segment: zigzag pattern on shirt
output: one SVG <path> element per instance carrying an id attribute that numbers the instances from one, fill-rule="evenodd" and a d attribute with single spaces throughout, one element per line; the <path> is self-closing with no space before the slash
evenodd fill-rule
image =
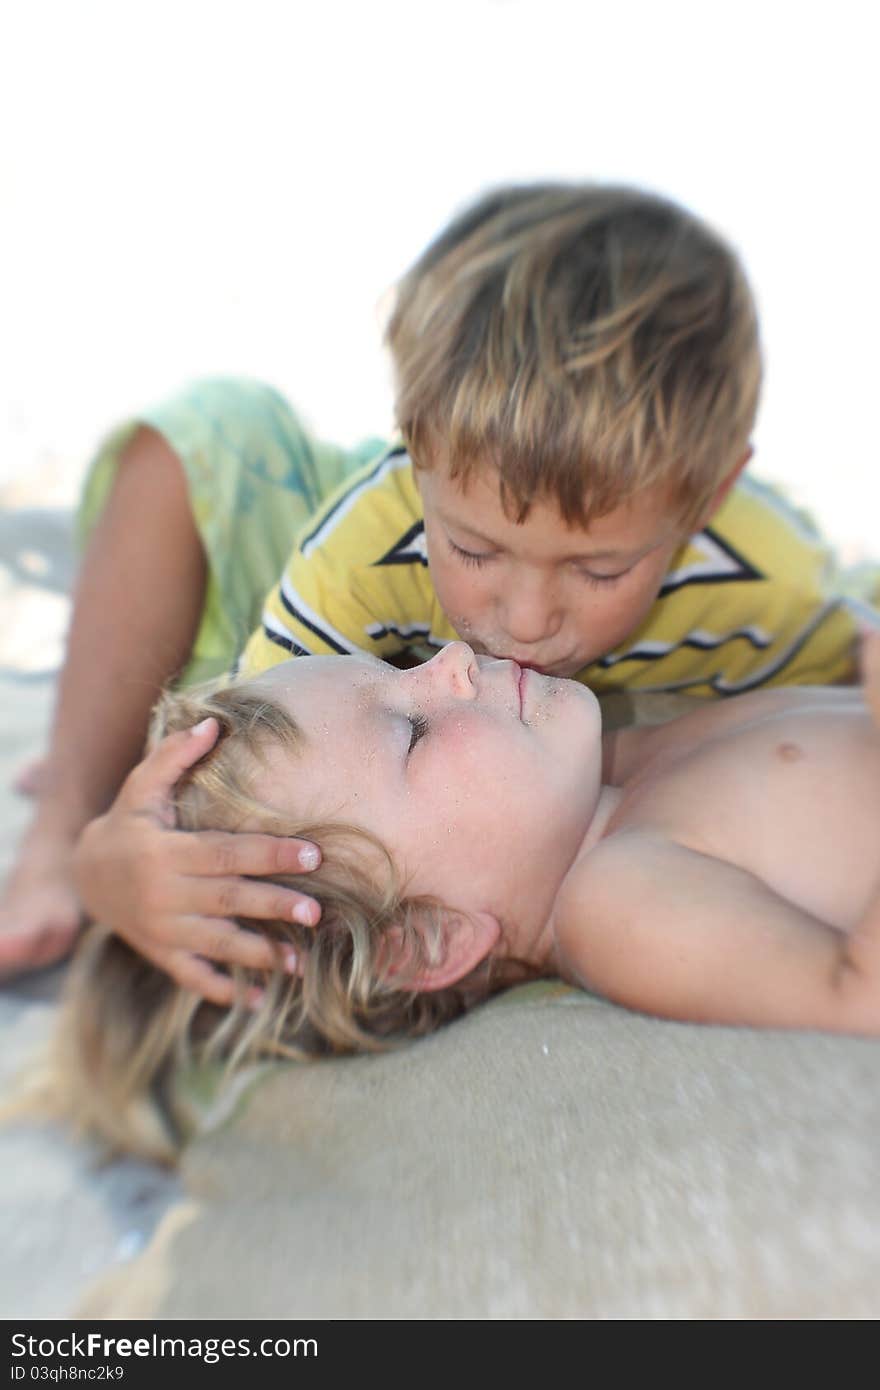
<path id="1" fill-rule="evenodd" d="M 365 477 L 358 478 L 335 502 L 331 508 L 321 516 L 316 526 L 300 543 L 300 552 L 307 557 L 313 549 L 322 544 L 357 502 L 363 493 L 380 482 L 391 472 L 402 467 L 410 466 L 410 459 L 404 447 L 398 446 L 385 455 L 370 471 Z"/>
<path id="2" fill-rule="evenodd" d="M 448 644 L 447 639 L 441 638 L 431 633 L 430 624 L 416 623 L 399 625 L 393 622 L 382 623 L 376 622 L 368 625 L 365 629 L 365 633 L 374 641 L 378 641 L 389 635 L 395 635 L 404 640 L 409 640 L 416 636 L 424 639 L 428 645 L 441 648 Z"/>
<path id="3" fill-rule="evenodd" d="M 694 629 L 683 638 L 668 642 L 657 640 L 646 640 L 620 654 L 612 653 L 599 659 L 595 664 L 604 669 L 609 669 L 624 662 L 633 660 L 646 661 L 656 661 L 683 647 L 705 651 L 713 650 L 735 640 L 746 640 L 757 650 L 764 650 L 772 644 L 773 637 L 758 626 L 750 625 L 720 635 L 709 633 L 700 629 Z"/>
<path id="4" fill-rule="evenodd" d="M 730 695 L 748 692 L 772 679 L 794 659 L 822 625 L 838 611 L 849 606 L 846 600 L 838 598 L 826 602 L 796 638 L 784 648 L 782 652 L 768 664 L 739 681 L 727 681 L 721 676 L 713 677 L 710 683 L 719 694 Z"/>
<path id="5" fill-rule="evenodd" d="M 402 537 L 377 561 L 373 562 L 374 566 L 417 564 L 427 567 L 428 561 L 424 523 L 420 520 L 412 525 Z"/>
<path id="6" fill-rule="evenodd" d="M 844 599 L 835 599 L 827 602 L 793 640 L 784 647 L 769 663 L 738 681 L 727 680 L 720 672 L 713 675 L 667 682 L 653 686 L 638 686 L 639 693 L 683 692 L 695 688 L 707 686 L 720 696 L 731 696 L 747 692 L 766 684 L 779 674 L 801 651 L 824 623 L 842 608 L 853 608 L 852 600 Z M 630 653 L 624 653 L 622 659 L 637 655 L 635 649 Z M 669 645 L 669 650 L 674 650 L 685 642 Z M 606 658 L 596 664 L 602 665 L 608 662 Z"/>
<path id="7" fill-rule="evenodd" d="M 766 579 L 765 575 L 758 570 L 727 541 L 709 527 L 689 538 L 688 548 L 699 552 L 706 558 L 685 564 L 665 576 L 658 597 L 662 597 L 683 587 L 694 584 L 713 584 L 727 582 L 743 582 Z"/>

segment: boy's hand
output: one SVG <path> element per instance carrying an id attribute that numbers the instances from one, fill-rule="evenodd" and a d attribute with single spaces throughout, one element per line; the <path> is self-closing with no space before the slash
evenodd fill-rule
<path id="1" fill-rule="evenodd" d="M 179 984 L 222 1006 L 235 1002 L 233 979 L 210 965 L 211 960 L 263 971 L 277 967 L 279 956 L 267 940 L 230 920 L 233 916 L 291 919 L 315 926 L 321 913 L 316 901 L 293 890 L 251 880 L 268 874 L 305 872 L 320 863 L 318 847 L 299 840 L 252 833 L 182 832 L 176 828 L 171 793 L 179 777 L 213 746 L 219 727 L 211 718 L 194 729 L 167 736 L 127 778 L 110 810 L 87 827 L 77 847 L 74 872 L 81 899 L 88 914 L 114 931 Z M 292 972 L 297 967 L 292 957 L 285 962 Z"/>

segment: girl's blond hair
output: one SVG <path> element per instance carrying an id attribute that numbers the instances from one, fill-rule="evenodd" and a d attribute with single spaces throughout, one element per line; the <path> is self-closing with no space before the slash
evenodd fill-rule
<path id="1" fill-rule="evenodd" d="M 585 526 L 653 485 L 662 485 L 683 524 L 692 524 L 747 450 L 759 398 L 761 363 L 755 307 L 745 275 L 733 251 L 691 213 L 665 199 L 635 189 L 596 185 L 542 184 L 498 189 L 468 208 L 428 247 L 400 283 L 386 335 L 396 370 L 396 418 L 417 466 L 430 468 L 441 454 L 455 479 L 487 464 L 498 470 L 504 506 L 521 522 L 536 498 L 555 501 L 566 521 Z"/>
<path id="2" fill-rule="evenodd" d="M 406 897 L 386 849 L 364 830 L 339 824 L 309 825 L 295 823 L 254 796 L 254 784 L 269 759 L 280 751 L 295 752 L 302 737 L 293 718 L 252 684 L 240 683 L 209 693 L 167 693 L 157 707 L 154 736 L 189 727 L 209 716 L 217 719 L 221 730 L 214 748 L 180 780 L 175 803 L 182 829 L 252 830 L 313 840 L 323 848 L 321 868 L 306 875 L 276 875 L 273 881 L 305 891 L 322 905 L 319 928 L 303 927 L 288 919 L 240 921 L 282 946 L 293 946 L 302 965 L 294 977 L 280 967 L 267 978 L 236 971 L 241 999 L 232 1009 L 220 1009 L 183 990 L 109 931 L 96 925 L 85 935 L 70 972 L 52 1064 L 52 1108 L 105 1140 L 111 1148 L 170 1162 L 193 1122 L 174 1082 L 182 1065 L 221 1059 L 228 1069 L 264 1058 L 300 1058 L 381 1050 L 399 1040 L 428 1033 L 514 979 L 528 978 L 529 969 L 510 962 L 486 961 L 458 984 L 430 993 L 402 987 L 392 968 L 396 958 L 414 973 L 441 960 L 443 953 L 443 909 L 435 900 Z M 267 986 L 263 1005 L 254 1012 L 244 1004 L 245 988 L 254 983 Z"/>

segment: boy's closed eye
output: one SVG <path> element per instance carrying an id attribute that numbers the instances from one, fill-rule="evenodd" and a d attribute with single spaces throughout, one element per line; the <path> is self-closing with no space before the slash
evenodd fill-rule
<path id="1" fill-rule="evenodd" d="M 633 565 L 623 570 L 613 574 L 599 574 L 582 568 L 578 570 L 579 576 L 591 587 L 611 586 L 618 582 L 631 572 Z"/>
<path id="2" fill-rule="evenodd" d="M 604 574 L 586 569 L 581 566 L 577 566 L 577 573 L 587 584 L 593 587 L 611 586 L 619 581 L 632 571 L 635 565 L 630 565 L 622 570 L 611 574 Z M 467 550 L 447 537 L 448 543 L 451 550 L 462 562 L 476 568 L 480 568 L 490 563 L 497 558 L 497 552 L 476 552 Z"/>
<path id="3" fill-rule="evenodd" d="M 495 559 L 494 552 L 478 552 L 470 551 L 458 545 L 447 536 L 448 544 L 452 553 L 464 563 L 479 568 Z"/>

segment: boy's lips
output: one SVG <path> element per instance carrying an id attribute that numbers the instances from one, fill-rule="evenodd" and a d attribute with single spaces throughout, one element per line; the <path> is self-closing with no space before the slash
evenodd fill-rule
<path id="1" fill-rule="evenodd" d="M 564 659 L 546 664 L 540 664 L 534 661 L 519 658 L 504 653 L 500 653 L 475 640 L 470 643 L 476 654 L 486 656 L 498 661 L 508 661 L 525 670 L 530 670 L 540 675 L 555 677 L 570 677 L 590 663 L 586 660 L 574 659 Z"/>
<path id="2" fill-rule="evenodd" d="M 526 659 L 522 659 L 503 652 L 499 652 L 476 639 L 469 638 L 470 645 L 476 654 L 486 656 L 498 661 L 508 661 L 523 669 L 533 670 L 540 674 L 551 674 L 551 667 Z"/>
<path id="3" fill-rule="evenodd" d="M 539 674 L 548 674 L 550 669 L 533 662 L 520 660 L 521 659 L 510 657 L 503 657 L 499 659 L 511 661 L 523 670 L 529 670 L 534 671 Z"/>
<path id="4" fill-rule="evenodd" d="M 534 671 L 535 676 L 552 676 L 556 673 L 555 669 L 556 663 L 551 664 L 551 666 L 538 666 L 538 662 L 521 662 L 518 656 L 503 656 L 499 658 L 504 662 L 513 662 L 514 666 L 519 666 L 522 671 Z"/>

